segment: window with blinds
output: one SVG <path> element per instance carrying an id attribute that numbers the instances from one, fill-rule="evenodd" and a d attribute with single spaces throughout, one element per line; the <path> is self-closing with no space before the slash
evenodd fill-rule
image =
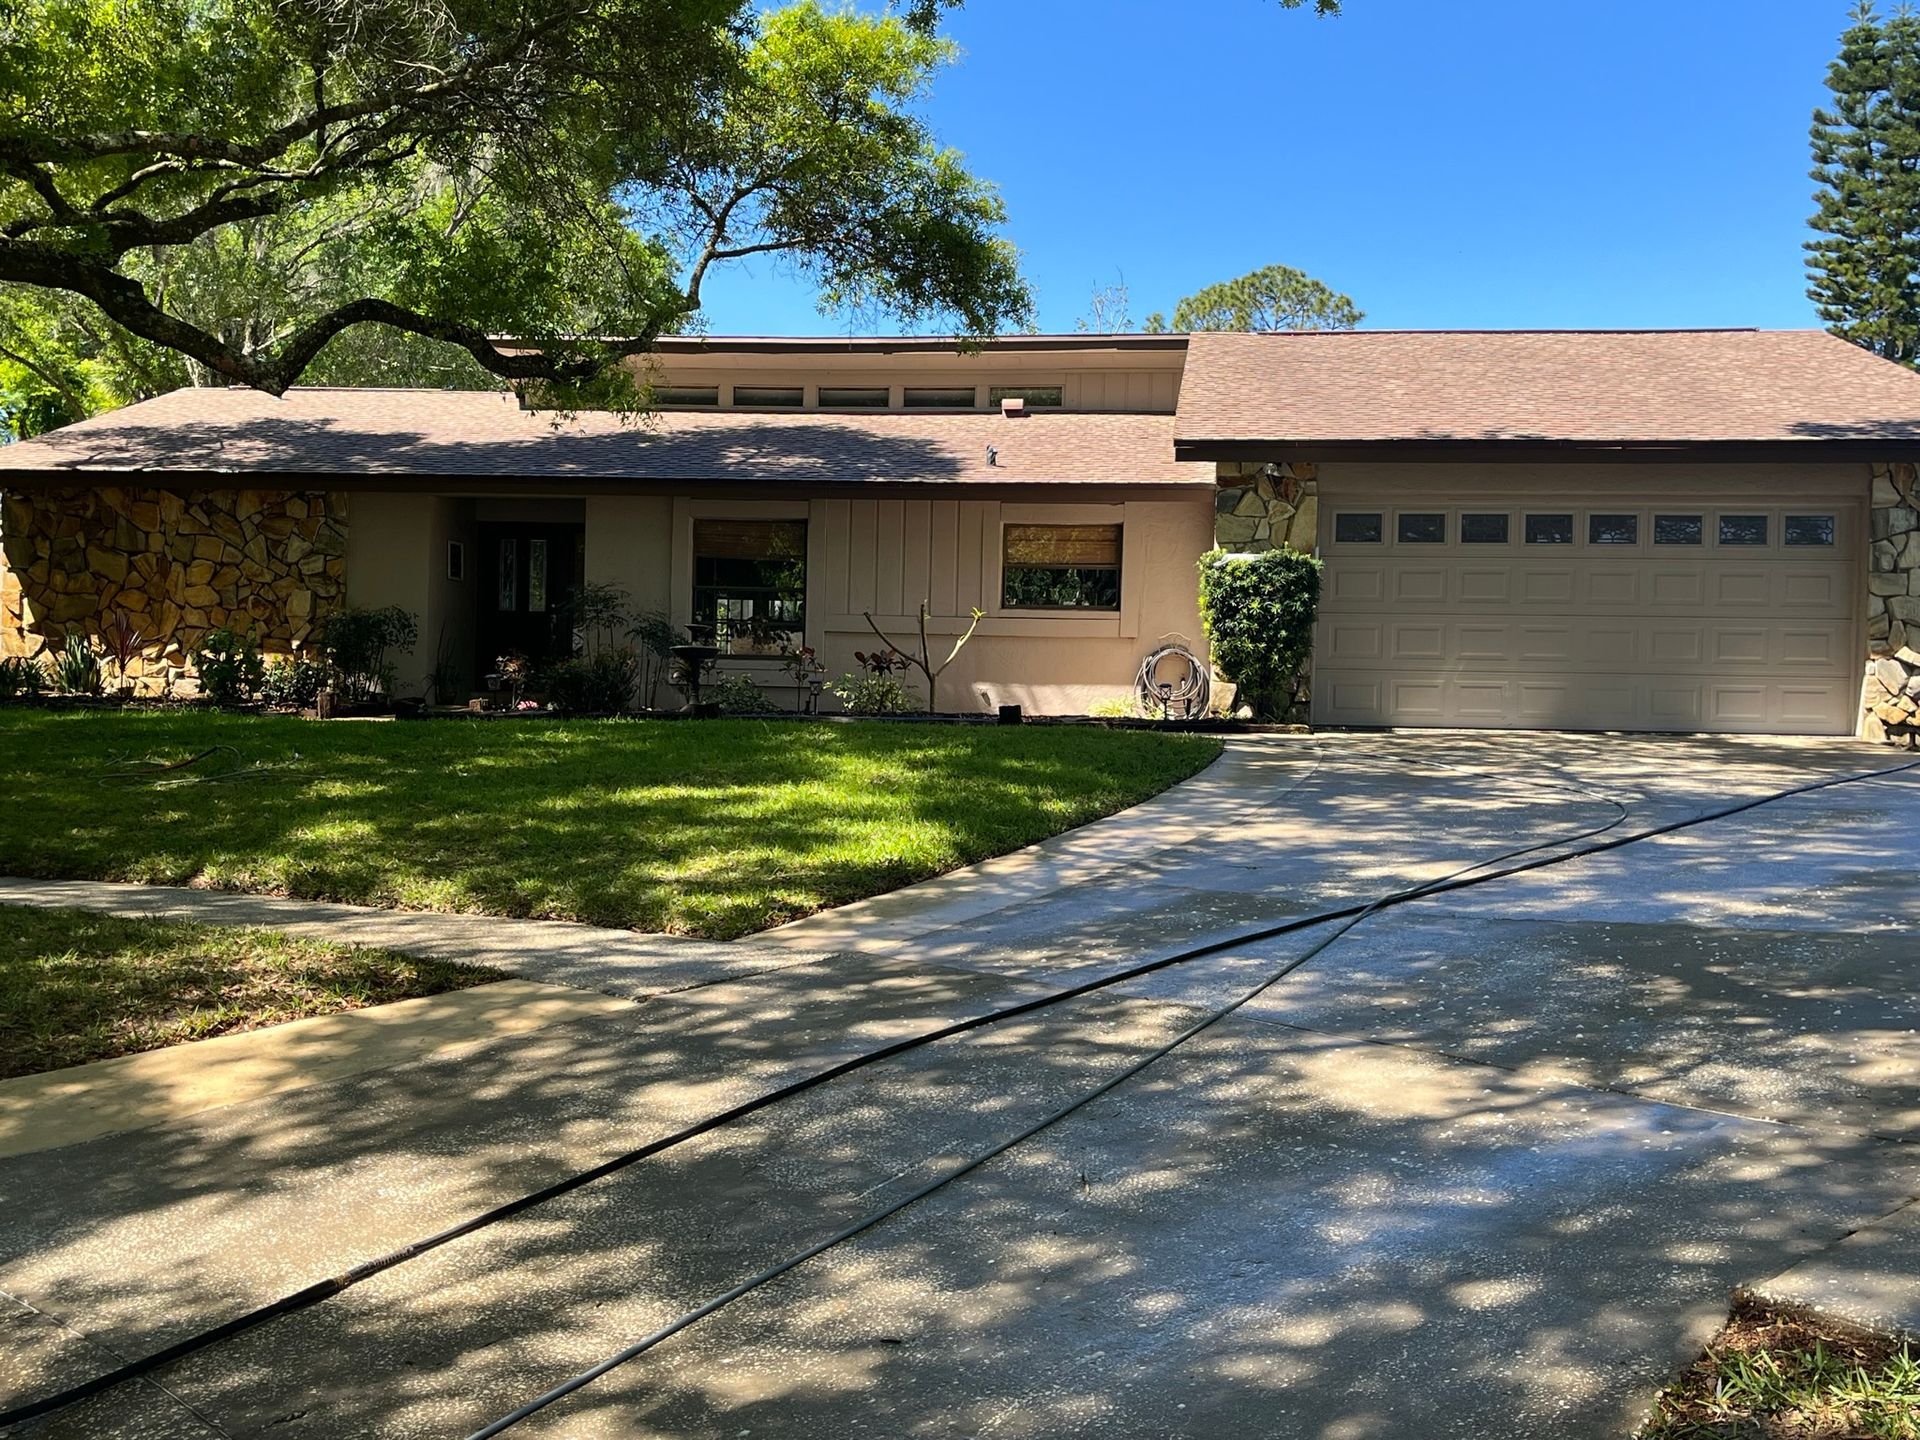
<path id="1" fill-rule="evenodd" d="M 701 519 L 694 521 L 693 547 L 694 567 L 693 624 L 729 655 L 778 654 L 804 631 L 807 525 L 799 520 Z"/>
<path id="2" fill-rule="evenodd" d="M 1120 602 L 1122 526 L 1118 525 L 1076 525 L 1008 524 L 1003 531 L 1003 607 L 1014 609 L 1061 609 L 1118 610 Z"/>

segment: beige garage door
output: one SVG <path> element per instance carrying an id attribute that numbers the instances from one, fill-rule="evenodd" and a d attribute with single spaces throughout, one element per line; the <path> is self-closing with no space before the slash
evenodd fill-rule
<path id="1" fill-rule="evenodd" d="M 1539 498 L 1490 490 L 1480 500 L 1449 486 L 1445 505 L 1402 487 L 1373 491 L 1322 486 L 1320 542 L 1327 569 L 1314 668 L 1314 717 L 1318 723 L 1839 734 L 1855 729 L 1863 642 L 1858 630 L 1863 509 L 1851 486 L 1811 502 L 1720 492 Z"/>

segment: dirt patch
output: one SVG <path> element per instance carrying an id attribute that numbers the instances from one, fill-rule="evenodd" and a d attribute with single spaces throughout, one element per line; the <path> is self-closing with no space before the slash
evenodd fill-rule
<path id="1" fill-rule="evenodd" d="M 1820 1317 L 1744 1301 L 1736 1305 L 1725 1329 L 1659 1400 L 1640 1440 L 1920 1440 L 1920 1346 L 1892 1337 L 1877 1335 Z"/>

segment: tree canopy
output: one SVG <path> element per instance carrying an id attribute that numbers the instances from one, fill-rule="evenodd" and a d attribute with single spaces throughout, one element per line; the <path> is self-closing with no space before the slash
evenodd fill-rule
<path id="1" fill-rule="evenodd" d="M 1833 102 L 1814 111 L 1811 137 L 1818 210 L 1810 222 L 1818 237 L 1807 243 L 1808 293 L 1831 330 L 1886 357 L 1911 366 L 1920 360 L 1920 16 L 1904 7 L 1883 20 L 1865 3 L 1857 9 L 1826 78 Z"/>
<path id="2" fill-rule="evenodd" d="M 1351 299 L 1291 266 L 1269 265 L 1239 278 L 1206 287 L 1178 302 L 1170 325 L 1158 311 L 1147 318 L 1146 329 L 1151 332 L 1168 330 L 1180 332 L 1208 330 L 1264 331 L 1355 328 L 1365 316 Z"/>
<path id="3" fill-rule="evenodd" d="M 829 12 L 811 0 L 761 14 L 741 0 L 242 0 L 18 0 L 0 34 L 0 394 L 23 388 L 58 406 L 81 402 L 104 377 L 176 376 L 184 365 L 273 393 L 330 367 L 410 379 L 436 365 L 450 383 L 532 381 L 574 398 L 627 372 L 617 364 L 693 318 L 711 265 L 747 256 L 775 256 L 816 281 L 826 304 L 853 304 L 977 337 L 1023 322 L 1031 307 L 995 191 L 936 141 L 914 106 L 953 49 L 933 28 L 948 0 L 920 0 L 888 15 Z"/>

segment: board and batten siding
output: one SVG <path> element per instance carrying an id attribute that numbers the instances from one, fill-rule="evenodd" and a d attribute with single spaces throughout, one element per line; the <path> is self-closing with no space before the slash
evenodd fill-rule
<path id="1" fill-rule="evenodd" d="M 929 603 L 929 637 L 938 660 L 979 608 L 985 615 L 973 639 L 940 680 L 942 709 L 980 712 L 1014 702 L 1037 714 L 1083 713 L 1097 701 L 1125 697 L 1144 654 L 1170 639 L 1201 645 L 1195 562 L 1212 544 L 1212 493 L 1173 500 L 1043 504 L 902 497 L 772 500 L 597 497 L 586 500 L 587 577 L 622 585 L 644 606 L 663 607 L 682 628 L 691 619 L 693 522 L 697 518 L 805 519 L 808 523 L 807 637 L 833 677 L 856 670 L 854 652 L 878 646 L 865 614 L 905 647 L 916 644 L 919 603 Z M 1002 526 L 1010 523 L 1117 523 L 1123 526 L 1121 609 L 1116 612 L 1016 611 L 1000 606 Z M 776 702 L 788 703 L 793 690 L 776 660 L 744 658 L 723 663 L 758 680 Z"/>

